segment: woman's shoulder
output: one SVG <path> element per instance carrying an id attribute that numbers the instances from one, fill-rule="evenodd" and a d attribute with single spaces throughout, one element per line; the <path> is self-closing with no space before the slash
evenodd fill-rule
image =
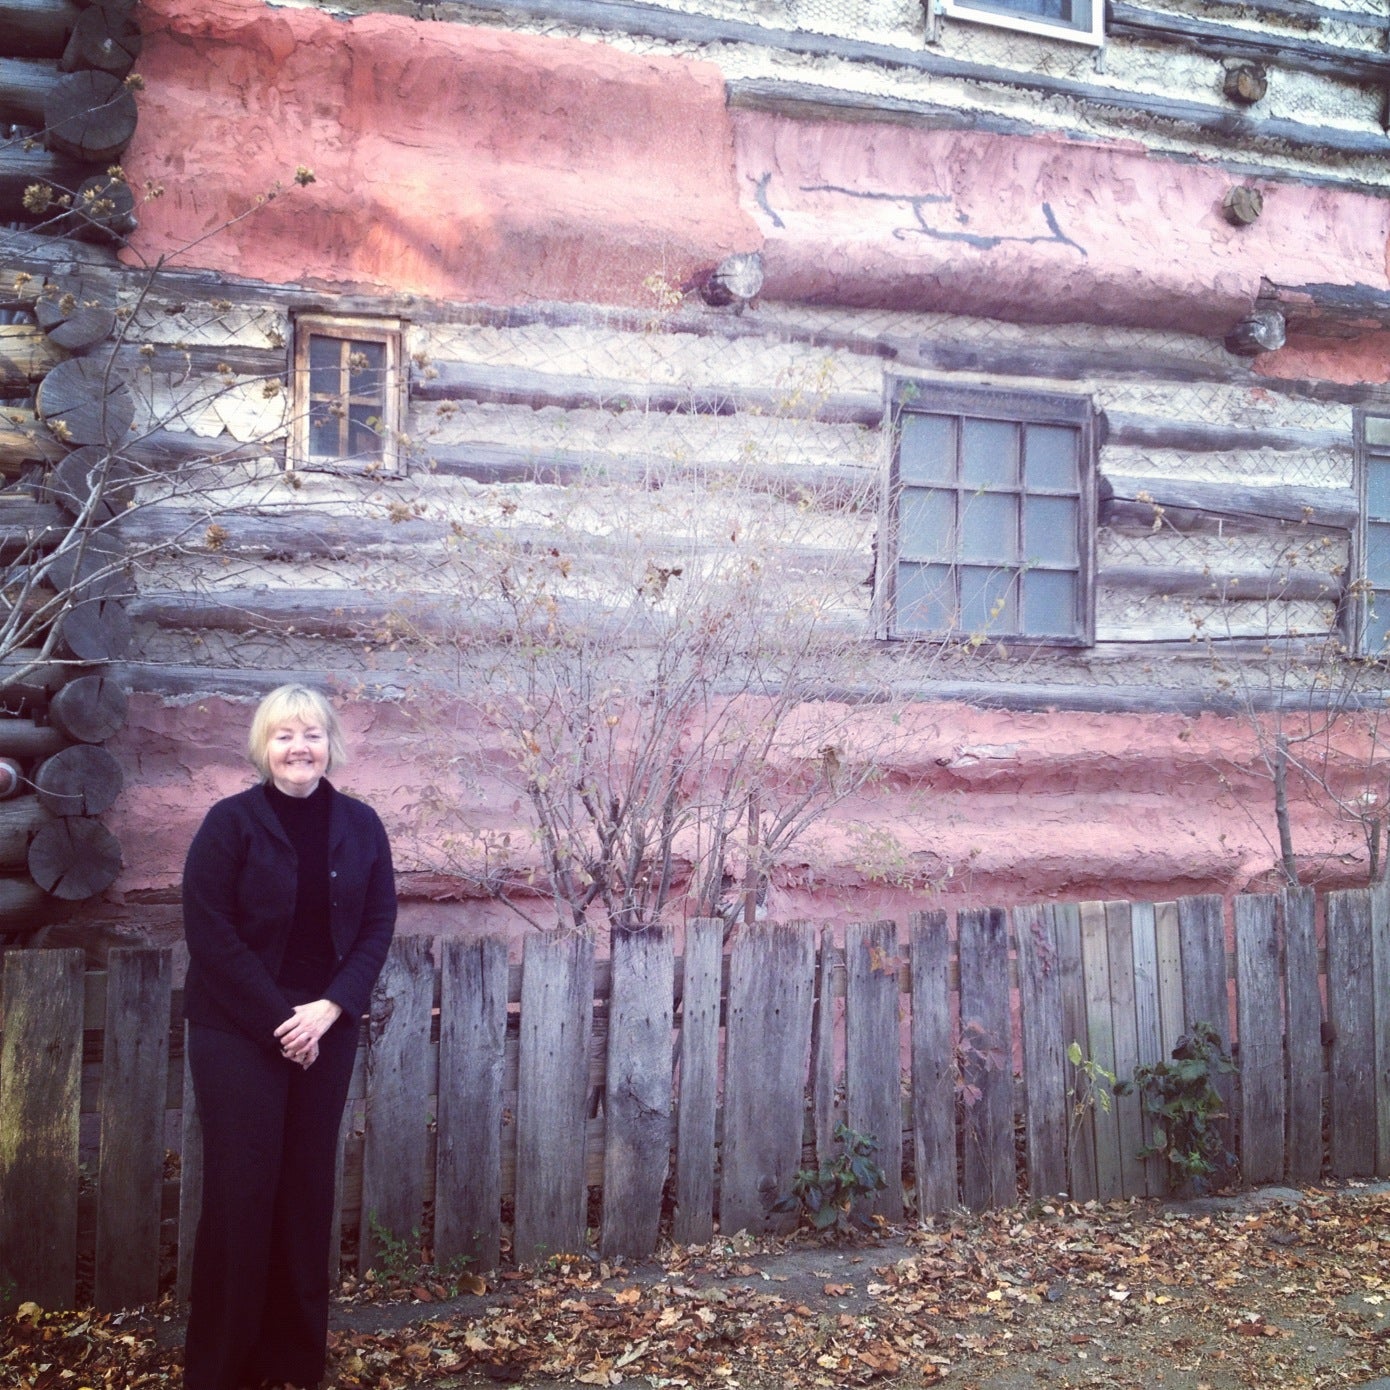
<path id="1" fill-rule="evenodd" d="M 350 824 L 363 827 L 368 826 L 380 828 L 382 823 L 378 814 L 367 802 L 340 789 L 330 783 L 332 791 L 332 799 L 333 814 L 340 815 Z"/>
<path id="2" fill-rule="evenodd" d="M 264 785 L 257 783 L 239 792 L 220 799 L 211 806 L 204 817 L 204 824 L 223 824 L 253 819 L 257 802 L 265 802 Z"/>

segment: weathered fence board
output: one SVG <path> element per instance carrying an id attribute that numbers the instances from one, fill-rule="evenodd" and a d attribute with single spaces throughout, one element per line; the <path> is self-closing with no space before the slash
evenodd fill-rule
<path id="1" fill-rule="evenodd" d="M 169 950 L 113 949 L 109 959 L 102 1072 L 95 1278 L 95 1306 L 108 1311 L 157 1299 L 164 1140 L 163 1125 L 150 1123 L 152 1115 L 162 1118 L 168 1086 L 169 1012 L 172 966 Z"/>
<path id="2" fill-rule="evenodd" d="M 194 1242 L 202 1201 L 202 1136 L 201 1123 L 193 1100 L 194 1092 L 188 1060 L 187 1031 L 185 1026 L 182 1074 L 182 1096 L 179 1205 L 179 1239 L 177 1256 L 176 1291 L 178 1299 L 187 1300 L 191 1287 Z"/>
<path id="3" fill-rule="evenodd" d="M 1376 1103 L 1376 1145 L 1375 1174 L 1380 1177 L 1390 1176 L 1390 1078 L 1390 885 L 1383 881 L 1371 891 L 1371 939 L 1374 1011 L 1373 1022 L 1374 1031 L 1373 1060 Z"/>
<path id="4" fill-rule="evenodd" d="M 611 946 L 610 1015 L 606 1071 L 603 1199 L 600 1248 L 603 1255 L 647 1258 L 656 1248 L 663 1193 L 668 1171 L 672 1101 L 672 1045 L 674 957 L 669 928 L 654 926 L 639 931 L 614 933 Z"/>
<path id="5" fill-rule="evenodd" d="M 586 1228 L 585 1144 L 589 1086 L 589 1060 L 594 968 L 592 943 L 576 934 L 545 933 L 526 937 L 523 960 L 517 1124 L 514 1245 L 517 1261 L 527 1263 L 562 1252 L 577 1253 L 584 1248 Z"/>
<path id="6" fill-rule="evenodd" d="M 1362 888 L 1328 893 L 1326 902 L 1328 1016 L 1333 1038 L 1330 1073 L 1330 1156 L 1333 1169 L 1339 1176 L 1366 1177 L 1374 1173 L 1376 1158 L 1376 1118 L 1374 1030 L 1374 976 L 1372 959 L 1370 893 Z"/>
<path id="7" fill-rule="evenodd" d="M 815 971 L 814 930 L 805 923 L 782 924 L 744 924 L 735 940 L 730 969 L 720 1216 L 721 1231 L 729 1235 L 741 1229 L 757 1232 L 789 1225 L 795 1218 L 772 1214 L 772 1206 L 787 1190 L 800 1161 Z"/>
<path id="8" fill-rule="evenodd" d="M 500 1261 L 501 1155 L 508 974 L 507 945 L 501 937 L 452 938 L 442 943 L 434 1228 L 435 1261 L 442 1267 L 465 1258 L 474 1270 L 494 1270 Z"/>
<path id="9" fill-rule="evenodd" d="M 957 1205 L 956 1119 L 954 1057 L 949 976 L 950 944 L 946 913 L 938 910 L 913 915 L 909 920 L 911 992 L 912 996 L 910 1057 L 912 1125 L 919 1216 L 947 1211 Z"/>
<path id="10" fill-rule="evenodd" d="M 416 1250 L 423 1218 L 430 1087 L 426 1073 L 430 1017 L 433 1001 L 434 967 L 431 938 L 419 936 L 396 937 L 371 997 L 366 1062 L 366 1125 L 363 1159 L 360 1247 L 364 1253 L 363 1269 L 375 1265 L 387 1240 L 405 1241 Z"/>
<path id="11" fill-rule="evenodd" d="M 1111 991 L 1111 1010 L 1115 1055 L 1115 1074 L 1122 1079 L 1131 1079 L 1139 1062 L 1132 922 L 1130 904 L 1111 900 L 1105 904 L 1107 946 Z M 1145 1161 L 1140 1155 L 1145 1140 L 1139 1098 L 1136 1092 L 1128 1091 L 1113 1100 L 1120 1143 L 1120 1177 L 1123 1196 L 1136 1197 L 1147 1195 L 1147 1177 Z"/>
<path id="12" fill-rule="evenodd" d="M 1323 1162 L 1323 1080 L 1322 1013 L 1316 939 L 1316 895 L 1313 889 L 1289 889 L 1282 895 L 1286 1008 L 1287 1096 L 1286 1177 L 1295 1182 L 1316 1182 L 1321 1175 Z"/>
<path id="13" fill-rule="evenodd" d="M 1274 896 L 1238 895 L 1234 902 L 1240 1092 L 1240 1146 L 1242 1179 L 1251 1183 L 1268 1183 L 1283 1175 L 1285 1154 L 1285 1078 L 1283 1036 L 1283 984 L 1278 926 L 1279 902 Z"/>
<path id="14" fill-rule="evenodd" d="M 72 1307 L 76 1286 L 76 1236 L 79 1177 L 78 1144 L 85 957 L 80 949 L 36 952 L 12 951 L 4 955 L 3 986 L 4 1034 L 0 1046 L 0 1299 L 11 1305 L 24 1298 L 47 1308 Z"/>
<path id="15" fill-rule="evenodd" d="M 901 1084 L 891 1068 L 883 1066 L 883 1058 L 900 1053 L 897 926 L 889 920 L 849 925 L 846 929 L 846 1095 L 847 1121 L 850 1130 L 874 1136 L 879 1146 L 875 1158 L 883 1169 L 886 1187 L 863 1209 L 897 1222 L 903 1216 Z"/>
<path id="16" fill-rule="evenodd" d="M 1157 965 L 1158 1005 L 1160 1031 L 1160 1061 L 1169 1059 L 1185 1029 L 1179 911 L 1177 902 L 1160 902 L 1154 907 L 1154 924 Z"/>
<path id="17" fill-rule="evenodd" d="M 1065 1074 L 1067 1078 L 1068 1170 L 1068 1191 L 1075 1201 L 1090 1201 L 1098 1195 L 1095 1106 L 1089 1103 L 1093 1091 L 1083 1068 L 1067 1062 Z M 1089 1053 L 1089 1043 L 1081 939 L 1080 910 L 1076 904 L 1057 905 L 1054 918 L 1065 1046 L 1069 1049 L 1074 1042 L 1083 1055 Z"/>
<path id="18" fill-rule="evenodd" d="M 720 1009 L 724 923 L 717 919 L 699 919 L 687 925 L 684 946 L 680 1025 L 680 1074 L 676 1166 L 676 1205 L 673 1234 L 676 1241 L 684 1243 L 707 1243 L 713 1234 L 716 1123 L 718 1110 Z"/>
<path id="19" fill-rule="evenodd" d="M 1184 1033 L 1199 1021 L 1211 1024 L 1219 1034 L 1224 1048 L 1230 1050 L 1231 1032 L 1226 959 L 1223 899 L 1213 894 L 1181 898 L 1178 903 L 1183 979 Z M 1229 1073 L 1213 1078 L 1213 1085 L 1222 1098 L 1224 1117 L 1219 1123 L 1226 1151 L 1234 1151 L 1235 1079 Z"/>
<path id="20" fill-rule="evenodd" d="M 1090 902 L 1079 905 L 1082 967 L 1086 1007 L 1086 1034 L 1089 1060 L 1103 1070 L 1118 1075 L 1111 998 L 1108 933 L 1104 903 Z M 1095 1138 L 1095 1173 L 1096 1195 L 1103 1200 L 1118 1198 L 1123 1194 L 1120 1129 L 1117 1111 L 1112 1103 L 1111 1108 L 1095 1107 L 1092 1112 Z"/>
<path id="21" fill-rule="evenodd" d="M 1054 1098 L 1066 1093 L 1064 1025 L 1054 908 L 1049 905 L 1015 909 L 1012 916 L 1017 958 L 1023 1074 L 1025 1145 L 1029 1190 L 1035 1197 L 1068 1192 L 1067 1163 L 1068 1106 L 1058 1107 Z"/>
<path id="22" fill-rule="evenodd" d="M 964 1095 L 962 1198 L 967 1206 L 975 1210 L 1012 1204 L 1016 1197 L 1013 1133 L 1012 1042 L 1009 989 L 1007 916 L 1000 908 L 961 912 L 958 917 L 959 942 L 961 1079 Z"/>
<path id="23" fill-rule="evenodd" d="M 1152 1066 L 1164 1060 L 1160 1003 L 1160 968 L 1155 906 L 1150 903 L 1134 903 L 1130 909 L 1134 974 L 1137 1058 L 1139 1066 Z M 1166 1165 L 1161 1155 L 1153 1153 L 1144 1163 L 1146 1189 L 1150 1195 L 1163 1195 L 1167 1189 Z M 1152 1123 L 1147 1116 L 1141 1115 L 1141 1140 L 1147 1148 L 1153 1141 Z"/>
<path id="24" fill-rule="evenodd" d="M 834 1132 L 844 1110 L 838 1099 L 836 1029 L 836 979 L 845 973 L 844 952 L 834 944 L 832 933 L 822 933 L 817 952 L 816 993 L 812 1024 L 811 1103 L 816 1163 L 820 1165 L 832 1162 L 835 1150 Z"/>

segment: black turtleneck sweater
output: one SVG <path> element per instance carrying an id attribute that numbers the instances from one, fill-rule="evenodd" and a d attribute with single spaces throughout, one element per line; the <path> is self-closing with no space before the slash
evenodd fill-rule
<path id="1" fill-rule="evenodd" d="M 335 963 L 330 927 L 329 826 L 332 790 L 327 781 L 322 779 L 311 795 L 302 798 L 285 795 L 270 782 L 264 783 L 266 795 L 297 856 L 298 869 L 293 928 L 276 982 L 284 989 L 310 992 L 311 997 L 318 997 L 329 983 Z"/>

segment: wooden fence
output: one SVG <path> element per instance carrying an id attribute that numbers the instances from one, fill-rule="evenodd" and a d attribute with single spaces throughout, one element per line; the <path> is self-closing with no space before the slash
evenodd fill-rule
<path id="1" fill-rule="evenodd" d="M 386 1235 L 420 1239 L 441 1267 L 461 1257 L 491 1269 L 508 1253 L 520 1263 L 596 1241 L 604 1253 L 639 1257 L 653 1249 L 664 1208 L 683 1243 L 783 1220 L 769 1210 L 811 1152 L 829 1152 L 838 1119 L 878 1137 L 889 1184 L 877 1207 L 886 1216 L 1013 1204 L 1022 1191 L 1081 1199 L 1163 1194 L 1164 1172 L 1139 1156 L 1144 1136 L 1136 1099 L 1076 1112 L 1085 1081 L 1067 1046 L 1121 1077 L 1166 1055 L 1189 1024 L 1208 1020 L 1238 1044 L 1226 1119 L 1245 1183 L 1390 1173 L 1390 932 L 1385 896 L 1362 889 L 1314 897 L 1312 890 L 1235 898 L 1229 927 L 1219 896 L 1156 904 L 1113 902 L 933 913 L 846 928 L 841 946 L 810 923 L 741 927 L 726 952 L 721 922 L 692 923 L 678 960 L 669 935 L 655 931 L 616 938 L 606 959 L 573 935 L 531 935 L 518 965 L 498 938 L 398 939 L 365 1019 L 342 1143 L 340 1250 L 368 1268 Z M 80 951 L 11 951 L 4 956 L 0 1051 L 0 1297 L 58 1307 L 89 1296 L 106 1309 L 152 1299 L 164 1264 L 185 1290 L 200 1178 L 200 1139 L 182 1063 L 181 1005 L 167 949 L 115 950 L 106 972 L 84 974 Z"/>

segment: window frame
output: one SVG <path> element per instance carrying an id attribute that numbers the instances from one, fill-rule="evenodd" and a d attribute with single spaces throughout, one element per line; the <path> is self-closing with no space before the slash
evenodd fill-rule
<path id="1" fill-rule="evenodd" d="M 1084 18 L 1069 22 L 1023 13 L 1010 9 L 1007 0 L 937 0 L 940 13 L 949 19 L 959 19 L 1096 47 L 1104 45 L 1104 0 L 1071 0 L 1074 6 L 1085 11 Z"/>
<path id="2" fill-rule="evenodd" d="M 876 629 L 882 639 L 896 641 L 969 641 L 975 634 L 959 628 L 938 632 L 898 630 L 897 592 L 900 545 L 900 446 L 902 417 L 913 414 L 956 416 L 1021 425 L 1061 425 L 1078 430 L 1078 545 L 1077 582 L 1078 630 L 1075 634 L 985 633 L 985 641 L 1021 648 L 1057 648 L 1078 650 L 1095 646 L 1097 447 L 1096 409 L 1090 397 L 981 386 L 937 383 L 913 377 L 896 377 L 888 379 L 888 427 L 891 449 L 879 527 L 877 615 Z M 961 565 L 960 536 L 954 538 L 951 569 Z M 1020 481 L 1017 496 L 1030 495 Z"/>
<path id="3" fill-rule="evenodd" d="M 398 475 L 403 472 L 400 438 L 405 411 L 406 380 L 403 367 L 404 325 L 400 319 L 311 313 L 294 316 L 291 372 L 293 413 L 287 468 L 303 470 Z M 312 396 L 310 366 L 310 341 L 314 336 L 346 342 L 374 342 L 384 346 L 383 387 L 381 394 L 381 454 L 379 462 L 345 454 L 330 457 L 311 455 Z"/>
<path id="4" fill-rule="evenodd" d="M 1390 410 L 1358 409 L 1355 414 L 1354 456 L 1357 515 L 1351 539 L 1351 572 L 1355 580 L 1348 588 L 1345 609 L 1345 625 L 1351 629 L 1343 632 L 1348 649 L 1360 658 L 1381 662 L 1390 661 L 1390 634 L 1379 651 L 1368 650 L 1367 629 L 1376 593 L 1384 595 L 1384 602 L 1390 609 L 1390 583 L 1380 587 L 1373 585 L 1367 570 L 1369 547 L 1369 524 L 1372 520 L 1390 523 L 1390 512 L 1384 517 L 1370 517 L 1370 460 L 1383 460 L 1390 466 Z M 1370 422 L 1379 422 L 1385 437 L 1384 441 L 1370 439 Z"/>

